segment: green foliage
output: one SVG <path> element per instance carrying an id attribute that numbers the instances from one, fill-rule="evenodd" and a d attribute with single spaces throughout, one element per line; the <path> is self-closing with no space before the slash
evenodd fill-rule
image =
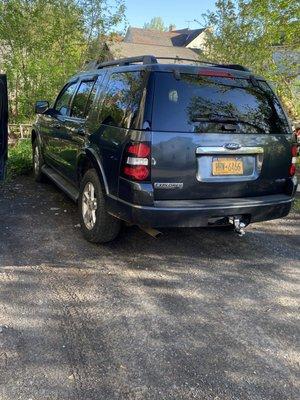
<path id="1" fill-rule="evenodd" d="M 29 174 L 32 168 L 32 154 L 31 139 L 24 139 L 19 141 L 14 145 L 9 146 L 8 154 L 7 173 L 7 179 L 10 180 L 15 177 L 19 175 L 24 175 Z"/>
<path id="2" fill-rule="evenodd" d="M 88 61 L 94 59 L 101 59 L 103 56 L 103 45 L 106 40 L 114 40 L 114 35 L 116 32 L 116 27 L 121 26 L 125 20 L 125 13 L 126 9 L 125 4 L 125 0 L 78 0 L 77 4 L 81 11 L 85 30 L 85 38 L 86 46 L 82 55 L 83 61 Z"/>
<path id="3" fill-rule="evenodd" d="M 291 115 L 295 117 L 300 114 L 299 92 L 299 77 L 297 81 L 299 70 L 299 50 L 300 46 L 299 25 L 299 6 L 295 0 L 217 0 L 215 12 L 209 12 L 205 15 L 207 24 L 212 27 L 207 39 L 207 54 L 210 59 L 221 62 L 242 64 L 249 67 L 256 73 L 262 75 L 273 83 Z"/>
<path id="4" fill-rule="evenodd" d="M 298 198 L 297 197 L 293 206 L 293 210 L 298 213 L 300 213 L 300 199 Z"/>
<path id="5" fill-rule="evenodd" d="M 8 76 L 10 103 L 10 122 L 26 122 L 32 118 L 34 102 L 39 99 L 54 99 L 64 82 L 79 69 L 92 57 L 101 57 L 101 48 L 104 44 L 99 42 L 99 35 L 106 33 L 123 20 L 124 16 L 124 5 L 123 0 L 115 0 L 110 7 L 107 0 L 88 0 L 84 1 L 68 0 L 17 0 L 0 1 L 0 47 L 2 63 L 0 68 L 6 72 Z"/>
<path id="6" fill-rule="evenodd" d="M 152 18 L 150 22 L 144 24 L 144 29 L 156 30 L 161 31 L 168 31 L 168 27 L 167 26 L 166 27 L 162 18 L 158 16 L 159 17 L 156 17 Z"/>

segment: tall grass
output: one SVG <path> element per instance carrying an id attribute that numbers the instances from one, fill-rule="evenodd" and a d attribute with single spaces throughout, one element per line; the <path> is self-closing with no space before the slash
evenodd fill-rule
<path id="1" fill-rule="evenodd" d="M 10 180 L 20 175 L 25 175 L 29 174 L 32 168 L 32 154 L 31 139 L 22 139 L 24 140 L 19 140 L 16 144 L 10 145 L 8 151 L 7 175 L 7 180 Z"/>

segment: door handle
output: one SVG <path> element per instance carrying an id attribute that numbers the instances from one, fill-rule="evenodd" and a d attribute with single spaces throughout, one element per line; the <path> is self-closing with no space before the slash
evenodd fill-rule
<path id="1" fill-rule="evenodd" d="M 75 130 L 75 133 L 81 136 L 84 136 L 85 134 L 85 129 L 83 128 L 79 128 Z"/>

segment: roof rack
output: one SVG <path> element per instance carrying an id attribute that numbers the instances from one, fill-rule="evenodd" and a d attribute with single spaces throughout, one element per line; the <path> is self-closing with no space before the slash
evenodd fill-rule
<path id="1" fill-rule="evenodd" d="M 186 61 L 193 62 L 196 64 L 202 64 L 209 65 L 214 67 L 225 68 L 250 72 L 251 71 L 247 68 L 237 64 L 222 64 L 206 61 L 185 58 L 173 57 L 156 57 L 152 55 L 144 55 L 140 56 L 127 58 L 123 58 L 118 60 L 114 60 L 105 62 L 95 61 L 87 64 L 85 69 L 100 69 L 108 67 L 117 66 L 126 66 L 138 63 L 142 63 L 143 65 L 156 64 L 158 63 L 158 60 L 167 60 L 182 61 Z"/>
<path id="2" fill-rule="evenodd" d="M 250 69 L 247 68 L 239 64 L 215 64 L 214 66 L 221 68 L 226 68 L 231 69 L 244 71 L 249 72 L 251 72 Z"/>
<path id="3" fill-rule="evenodd" d="M 178 61 L 187 61 L 197 63 L 205 64 L 209 65 L 213 64 L 211 62 L 198 60 L 186 58 L 182 58 L 175 56 L 177 57 L 167 57 L 163 56 L 165 57 L 156 57 L 157 60 L 174 60 L 175 62 Z"/>
<path id="4" fill-rule="evenodd" d="M 145 65 L 150 64 L 154 64 L 158 63 L 156 57 L 149 55 L 145 55 L 141 56 L 133 57 L 118 59 L 120 60 L 115 60 L 104 62 L 98 63 L 100 62 L 96 62 L 96 69 L 99 69 L 112 66 L 126 66 L 137 63 L 141 63 Z"/>

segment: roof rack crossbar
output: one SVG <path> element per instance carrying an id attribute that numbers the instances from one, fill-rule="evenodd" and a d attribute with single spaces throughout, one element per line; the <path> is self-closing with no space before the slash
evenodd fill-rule
<path id="1" fill-rule="evenodd" d="M 161 60 L 166 60 L 183 61 L 187 61 L 196 63 L 200 63 L 210 65 L 212 65 L 212 63 L 208 61 L 204 61 L 192 59 L 186 58 L 181 58 L 176 56 L 174 57 L 167 57 L 163 56 L 165 57 L 156 57 L 156 59 Z"/>
<path id="2" fill-rule="evenodd" d="M 112 66 L 125 66 L 136 63 L 149 64 L 154 64 L 158 63 L 156 57 L 149 55 L 144 55 L 142 56 L 124 58 L 117 60 L 108 61 L 106 62 L 96 63 L 96 69 L 99 69 Z"/>
<path id="3" fill-rule="evenodd" d="M 174 57 L 156 57 L 152 55 L 144 55 L 140 56 L 125 58 L 104 62 L 97 61 L 89 65 L 94 67 L 96 69 L 100 69 L 113 66 L 126 66 L 137 63 L 142 63 L 143 65 L 156 64 L 158 63 L 158 60 L 167 60 L 182 61 L 186 61 L 193 62 L 196 64 L 202 64 L 220 68 L 225 68 L 237 70 L 251 72 L 248 68 L 238 64 L 223 64 L 207 61 L 198 60 L 186 58 L 181 58 L 176 56 Z"/>

